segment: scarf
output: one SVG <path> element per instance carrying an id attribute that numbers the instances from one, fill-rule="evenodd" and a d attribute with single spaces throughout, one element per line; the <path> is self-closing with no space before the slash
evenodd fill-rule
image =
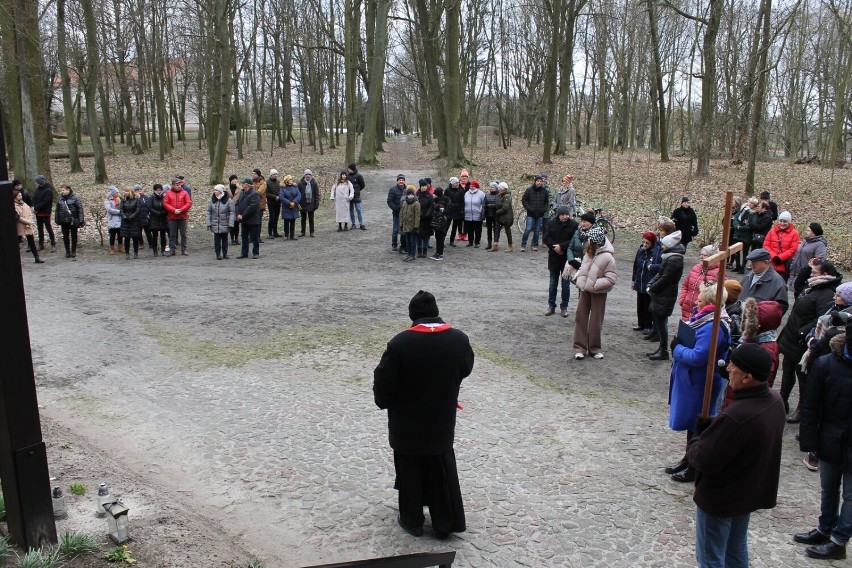
<path id="1" fill-rule="evenodd" d="M 695 329 L 707 323 L 712 323 L 714 315 L 715 307 L 712 303 L 699 309 L 697 306 L 693 308 L 694 312 L 689 321 L 688 324 L 691 328 Z M 723 306 L 720 313 L 720 324 L 726 331 L 730 338 L 731 333 L 730 328 L 731 320 L 727 312 Z"/>
<path id="2" fill-rule="evenodd" d="M 823 284 L 831 283 L 837 280 L 836 276 L 826 274 L 822 274 L 808 278 L 807 283 L 807 287 L 801 294 L 799 298 L 806 296 L 809 292 Z"/>
<path id="3" fill-rule="evenodd" d="M 449 324 L 443 323 L 420 323 L 409 328 L 409 332 L 410 331 L 425 333 L 434 333 L 446 331 L 453 328 Z"/>

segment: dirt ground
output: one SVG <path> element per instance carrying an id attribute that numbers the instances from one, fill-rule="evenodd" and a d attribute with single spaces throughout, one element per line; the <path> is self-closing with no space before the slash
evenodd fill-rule
<path id="1" fill-rule="evenodd" d="M 90 490 L 84 497 L 69 496 L 69 519 L 57 522 L 58 530 L 104 535 L 106 523 L 94 516 L 93 492 L 102 480 L 130 507 L 131 549 L 141 567 L 244 566 L 254 558 L 271 567 L 305 566 L 396 553 L 453 548 L 459 551 L 458 566 L 513 565 L 477 524 L 486 525 L 489 508 L 474 498 L 468 503 L 470 531 L 446 544 L 403 538 L 395 523 L 395 499 L 384 415 L 372 403 L 372 373 L 386 341 L 408 325 L 407 302 L 419 288 L 434 292 L 445 319 L 472 337 L 478 366 L 463 388 L 458 446 L 463 490 L 498 501 L 488 480 L 534 460 L 545 476 L 550 468 L 567 468 L 559 483 L 577 476 L 585 486 L 597 479 L 590 469 L 606 471 L 616 458 L 621 474 L 656 479 L 656 468 L 681 455 L 683 438 L 665 428 L 668 366 L 647 361 L 643 353 L 654 349 L 631 332 L 636 308 L 628 277 L 638 239 L 619 234 L 615 245 L 621 281 L 608 299 L 603 345 L 605 360 L 570 361 L 575 299 L 571 301 L 569 318 L 543 317 L 547 293 L 546 252 L 487 253 L 483 248 L 448 248 L 443 264 L 423 258 L 408 264 L 390 250 L 390 217 L 384 198 L 397 173 L 407 174 L 410 183 L 436 172 L 404 141 L 389 144 L 383 170 L 363 171 L 368 187 L 364 194 L 365 231 L 337 232 L 331 207 L 319 210 L 317 237 L 289 241 L 264 239 L 259 260 L 215 260 L 210 236 L 196 230 L 191 234 L 188 257 L 126 259 L 92 253 L 87 243 L 74 263 L 52 254 L 45 265 L 34 266 L 25 258 L 25 285 L 40 406 L 53 483 L 65 488 L 77 480 Z M 548 557 L 548 542 L 517 561 L 528 566 L 645 565 L 677 557 L 689 565 L 689 531 L 681 526 L 676 538 L 649 537 L 645 551 L 629 563 L 621 550 L 586 561 L 582 551 Z M 642 482 L 618 499 L 635 500 L 636 514 L 656 517 L 659 504 L 642 502 L 656 482 Z M 583 496 L 568 485 L 564 494 L 566 515 L 584 525 Z M 506 491 L 510 509 L 538 499 L 524 480 Z M 689 494 L 677 486 L 671 518 L 691 515 Z M 102 552 L 70 563 L 79 567 L 107 565 Z M 793 464 L 794 486 L 808 474 Z M 798 461 L 791 433 L 786 450 Z M 772 565 L 768 551 L 755 565 Z M 590 491 L 606 501 L 606 489 Z M 482 466 L 465 455 L 483 457 Z M 660 481 L 662 495 L 673 492 Z M 551 519 L 538 519 L 542 531 Z"/>

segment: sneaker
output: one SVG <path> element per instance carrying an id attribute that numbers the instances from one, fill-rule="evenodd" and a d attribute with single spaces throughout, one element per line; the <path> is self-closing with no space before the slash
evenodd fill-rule
<path id="1" fill-rule="evenodd" d="M 575 353 L 574 357 L 576 361 L 577 360 L 581 360 L 584 359 L 585 355 L 582 353 Z"/>
<path id="2" fill-rule="evenodd" d="M 538 246 L 533 245 L 531 248 L 531 251 L 536 252 L 538 251 Z"/>
<path id="3" fill-rule="evenodd" d="M 561 317 L 566 318 L 569 316 L 568 310 L 566 309 L 562 309 L 561 312 Z"/>
<path id="4" fill-rule="evenodd" d="M 443 261 L 443 255 L 440 255 L 436 254 L 429 257 L 429 258 L 434 261 Z"/>
<path id="5" fill-rule="evenodd" d="M 599 360 L 604 358 L 604 356 L 602 352 L 598 352 L 594 354 L 593 353 L 593 358 Z"/>
<path id="6" fill-rule="evenodd" d="M 523 246 L 520 248 L 520 252 L 526 252 L 526 250 L 525 246 Z"/>
<path id="7" fill-rule="evenodd" d="M 815 453 L 809 452 L 806 456 L 803 461 L 804 464 L 808 470 L 815 472 L 819 470 L 819 461 Z"/>

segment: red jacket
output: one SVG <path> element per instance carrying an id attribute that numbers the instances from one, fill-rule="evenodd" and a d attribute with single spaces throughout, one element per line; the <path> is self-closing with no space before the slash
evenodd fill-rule
<path id="1" fill-rule="evenodd" d="M 768 250 L 772 259 L 773 268 L 780 274 L 787 274 L 786 262 L 794 256 L 798 248 L 800 240 L 800 235 L 792 223 L 785 230 L 781 230 L 777 222 L 769 231 L 766 236 L 764 242 L 764 248 Z M 773 260 L 776 256 L 780 258 L 780 263 Z"/>
<path id="2" fill-rule="evenodd" d="M 697 303 L 700 285 L 705 281 L 705 275 L 703 271 L 703 263 L 699 261 L 691 270 L 682 283 L 681 290 L 679 297 L 679 303 L 682 308 L 682 319 L 688 322 L 692 314 L 692 309 Z M 713 282 L 717 281 L 717 274 L 719 269 L 718 265 L 710 267 L 706 274 L 706 280 Z"/>
<path id="3" fill-rule="evenodd" d="M 168 220 L 183 220 L 188 219 L 188 213 L 192 205 L 192 201 L 188 193 L 180 187 L 176 192 L 173 188 L 166 192 L 163 201 L 163 206 L 166 210 Z M 180 208 L 180 213 L 176 215 L 175 210 Z"/>

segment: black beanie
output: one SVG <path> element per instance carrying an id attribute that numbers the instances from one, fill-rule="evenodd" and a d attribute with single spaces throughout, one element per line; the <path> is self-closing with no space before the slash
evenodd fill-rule
<path id="1" fill-rule="evenodd" d="M 439 316 L 439 312 L 434 295 L 426 291 L 420 290 L 414 295 L 409 304 L 409 318 L 413 321 L 423 318 Z"/>
<path id="2" fill-rule="evenodd" d="M 588 212 L 586 212 L 580 215 L 580 219 L 586 221 L 590 223 L 595 223 L 596 219 L 594 213 Z"/>
<path id="3" fill-rule="evenodd" d="M 814 234 L 816 236 L 822 236 L 824 233 L 823 229 L 820 223 L 814 222 L 813 222 L 809 224 L 810 231 L 811 230 Z"/>
<path id="4" fill-rule="evenodd" d="M 770 373 L 772 362 L 770 354 L 763 348 L 756 344 L 748 343 L 741 345 L 732 351 L 730 359 L 738 368 L 747 373 L 751 374 L 754 379 L 759 381 L 764 382 L 768 379 Z"/>

